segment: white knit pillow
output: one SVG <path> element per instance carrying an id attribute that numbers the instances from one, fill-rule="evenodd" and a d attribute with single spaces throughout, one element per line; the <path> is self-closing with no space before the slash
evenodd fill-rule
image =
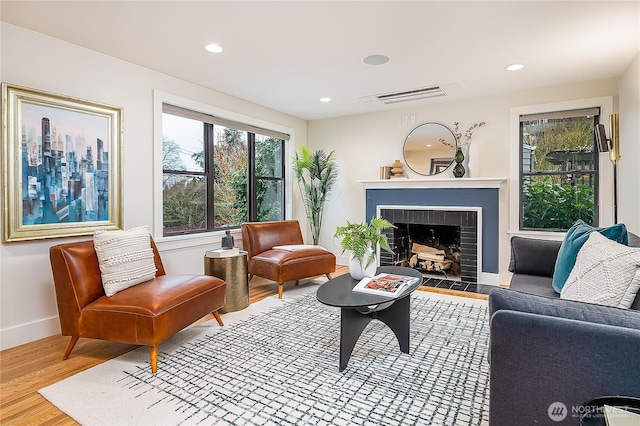
<path id="1" fill-rule="evenodd" d="M 578 253 L 576 262 L 561 292 L 561 298 L 624 308 L 630 308 L 640 287 L 640 248 L 629 247 L 611 240 L 597 232 L 593 232 Z"/>
<path id="2" fill-rule="evenodd" d="M 98 258 L 104 290 L 107 296 L 111 296 L 120 291 L 140 283 L 153 279 L 157 270 L 155 266 L 154 255 L 151 245 L 149 232 L 146 227 L 139 227 L 124 231 L 96 231 L 93 238 L 95 250 Z"/>

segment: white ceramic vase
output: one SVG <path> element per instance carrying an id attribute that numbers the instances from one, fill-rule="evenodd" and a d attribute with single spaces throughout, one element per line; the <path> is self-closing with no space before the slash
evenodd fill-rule
<path id="1" fill-rule="evenodd" d="M 467 145 L 466 150 L 462 150 L 465 156 L 465 161 L 463 164 L 466 169 L 465 177 L 478 177 L 478 165 L 479 161 L 478 157 L 479 153 L 474 144 L 470 141 L 469 145 Z"/>
<path id="2" fill-rule="evenodd" d="M 349 260 L 349 271 L 352 278 L 359 280 L 366 277 L 372 277 L 375 273 L 377 268 L 375 260 L 366 268 L 359 262 L 350 253 Z M 366 262 L 369 256 L 369 251 L 365 256 L 363 262 L 367 263 Z"/>

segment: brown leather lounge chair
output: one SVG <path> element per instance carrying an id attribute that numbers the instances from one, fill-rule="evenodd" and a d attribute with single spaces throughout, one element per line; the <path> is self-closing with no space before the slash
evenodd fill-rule
<path id="1" fill-rule="evenodd" d="M 296 251 L 272 249 L 276 246 L 287 245 L 303 245 L 303 238 L 298 220 L 288 220 L 286 221 L 258 222 L 250 222 L 241 224 L 243 247 L 248 253 L 248 271 L 250 275 L 249 280 L 255 276 L 259 276 L 274 281 L 278 283 L 278 297 L 281 299 L 285 282 L 322 275 L 331 280 L 330 272 L 335 272 L 336 258 L 334 254 L 328 251 L 318 248 Z"/>
<path id="2" fill-rule="evenodd" d="M 154 374 L 157 370 L 158 344 L 211 312 L 219 324 L 224 325 L 217 310 L 225 305 L 226 283 L 218 278 L 200 275 L 166 275 L 155 243 L 151 240 L 157 272 L 154 279 L 120 291 L 110 297 L 105 296 L 97 255 L 92 241 L 87 241 L 57 245 L 50 248 L 50 259 L 54 280 L 62 335 L 72 336 L 62 359 L 67 359 L 79 338 L 84 337 L 149 346 L 151 370 Z"/>

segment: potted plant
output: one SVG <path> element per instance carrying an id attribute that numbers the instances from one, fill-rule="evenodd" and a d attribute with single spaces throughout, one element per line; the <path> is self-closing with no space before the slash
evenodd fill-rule
<path id="1" fill-rule="evenodd" d="M 396 228 L 393 224 L 386 220 L 381 218 L 372 218 L 368 224 L 366 222 L 358 223 L 350 223 L 348 220 L 346 226 L 337 227 L 334 236 L 336 238 L 342 238 L 341 242 L 342 254 L 346 251 L 350 251 L 349 264 L 349 270 L 352 277 L 356 279 L 361 279 L 367 276 L 374 276 L 376 268 L 376 246 L 379 244 L 381 248 L 390 253 L 394 253 L 388 243 L 386 235 L 381 233 L 382 229 L 392 228 Z"/>
<path id="2" fill-rule="evenodd" d="M 324 150 L 319 150 L 312 153 L 306 146 L 301 146 L 300 150 L 296 152 L 293 167 L 303 199 L 306 215 L 309 221 L 312 233 L 313 244 L 318 244 L 322 222 L 322 218 L 325 201 L 337 178 L 338 170 L 333 151 L 328 154 Z"/>

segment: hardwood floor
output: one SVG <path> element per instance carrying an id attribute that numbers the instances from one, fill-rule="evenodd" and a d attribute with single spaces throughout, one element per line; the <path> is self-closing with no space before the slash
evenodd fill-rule
<path id="1" fill-rule="evenodd" d="M 68 360 L 62 361 L 62 355 L 70 338 L 59 335 L 46 338 L 0 352 L 0 425 L 77 425 L 75 421 L 59 410 L 40 395 L 37 390 L 59 381 L 137 348 L 139 346 L 88 339 L 80 339 Z M 250 285 L 250 302 L 254 303 L 268 296 L 277 294 L 277 284 L 255 276 Z M 423 290 L 454 295 L 486 299 L 485 295 L 470 294 L 457 291 L 420 287 Z M 339 265 L 334 277 L 348 272 L 348 268 Z M 214 319 L 212 314 L 202 320 Z M 285 286 L 285 291 L 290 284 Z"/>

